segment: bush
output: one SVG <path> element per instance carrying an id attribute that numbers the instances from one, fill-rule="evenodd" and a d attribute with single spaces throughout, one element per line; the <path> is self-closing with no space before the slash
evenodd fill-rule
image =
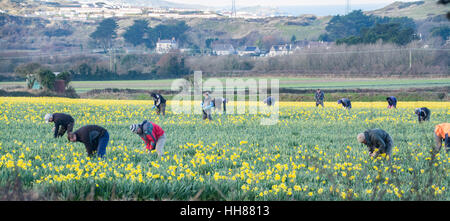
<path id="1" fill-rule="evenodd" d="M 64 80 L 66 87 L 67 89 L 69 84 L 72 79 L 71 73 L 69 71 L 65 71 L 61 73 L 56 76 L 56 79 L 59 80 Z"/>
<path id="2" fill-rule="evenodd" d="M 42 87 L 47 90 L 53 90 L 56 78 L 55 74 L 50 70 L 48 69 L 43 69 L 38 72 L 38 80 Z"/>

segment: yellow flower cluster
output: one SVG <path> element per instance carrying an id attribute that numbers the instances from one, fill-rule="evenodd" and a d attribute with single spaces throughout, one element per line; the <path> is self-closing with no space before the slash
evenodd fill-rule
<path id="1" fill-rule="evenodd" d="M 175 198 L 182 195 L 186 200 L 201 189 L 215 189 L 208 194 L 219 194 L 216 198 L 231 197 L 236 200 L 244 199 L 257 200 L 335 200 L 368 200 L 374 198 L 391 200 L 420 198 L 416 194 L 426 194 L 416 188 L 428 189 L 435 199 L 450 200 L 449 186 L 450 156 L 443 152 L 431 156 L 430 142 L 434 124 L 450 120 L 450 102 L 400 102 L 397 109 L 386 109 L 386 102 L 354 102 L 352 110 L 346 111 L 334 102 L 325 102 L 325 108 L 316 108 L 314 102 L 279 102 L 279 123 L 273 126 L 261 126 L 260 121 L 267 114 L 215 115 L 213 122 L 205 123 L 199 114 L 173 114 L 168 107 L 167 116 L 162 117 L 151 111 L 152 101 L 129 101 L 50 98 L 2 98 L 0 105 L 0 173 L 7 174 L 16 171 L 31 185 L 42 187 L 52 186 L 76 190 L 77 185 L 94 183 L 97 188 L 106 188 L 116 185 L 119 192 L 126 193 L 132 190 Z M 66 138 L 53 139 L 50 127 L 43 120 L 45 113 L 62 112 L 71 114 L 76 120 L 75 129 L 86 124 L 100 124 L 110 131 L 110 141 L 105 159 L 87 157 L 84 148 L 76 143 L 68 143 Z M 383 156 L 376 158 L 368 157 L 368 151 L 356 142 L 356 134 L 370 127 L 381 127 L 392 134 L 394 141 L 392 157 L 388 162 Z M 140 138 L 129 131 L 129 124 L 140 122 L 146 118 L 162 126 L 167 135 L 166 152 L 162 157 L 146 150 Z M 427 106 L 433 111 L 432 121 L 418 125 L 413 108 Z M 434 182 L 432 186 L 424 186 L 431 177 Z M 226 192 L 223 197 L 218 191 Z"/>

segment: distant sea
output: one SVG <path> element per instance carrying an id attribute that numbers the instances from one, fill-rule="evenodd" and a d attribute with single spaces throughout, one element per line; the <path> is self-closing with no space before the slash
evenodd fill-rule
<path id="1" fill-rule="evenodd" d="M 282 12 L 294 16 L 298 16 L 304 14 L 311 14 L 319 16 L 336 15 L 344 15 L 346 7 L 345 5 L 327 5 L 325 6 L 282 6 L 276 7 Z M 388 5 L 387 3 L 383 4 L 359 4 L 351 5 L 350 9 L 351 11 L 356 10 L 369 11 L 379 9 L 384 7 Z"/>

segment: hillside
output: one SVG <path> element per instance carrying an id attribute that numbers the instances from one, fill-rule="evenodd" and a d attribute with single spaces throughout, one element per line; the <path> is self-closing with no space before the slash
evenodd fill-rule
<path id="1" fill-rule="evenodd" d="M 450 10 L 450 6 L 446 6 L 437 4 L 437 0 L 420 0 L 422 1 L 408 2 L 395 2 L 383 8 L 377 10 L 371 11 L 366 12 L 367 14 L 380 16 L 397 17 L 402 17 L 404 16 L 412 18 L 416 20 L 422 20 L 432 16 L 441 15 L 445 14 Z"/>

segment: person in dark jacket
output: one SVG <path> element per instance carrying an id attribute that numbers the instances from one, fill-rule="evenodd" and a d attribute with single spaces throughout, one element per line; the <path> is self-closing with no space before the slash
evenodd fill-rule
<path id="1" fill-rule="evenodd" d="M 53 129 L 54 133 L 54 138 L 60 137 L 64 135 L 67 130 L 68 134 L 72 132 L 74 125 L 74 121 L 73 117 L 67 114 L 61 113 L 54 113 L 52 114 L 46 114 L 44 118 L 47 123 L 52 122 L 54 122 L 55 125 Z"/>
<path id="2" fill-rule="evenodd" d="M 415 114 L 418 116 L 418 120 L 420 124 L 423 121 L 428 121 L 430 120 L 431 112 L 428 108 L 424 107 L 420 108 L 416 108 L 415 110 Z"/>
<path id="3" fill-rule="evenodd" d="M 92 156 L 95 150 L 97 152 L 97 156 L 103 158 L 106 152 L 106 148 L 109 140 L 109 135 L 108 131 L 104 128 L 97 125 L 87 125 L 80 128 L 76 131 L 72 133 L 69 133 L 68 137 L 71 142 L 80 142 L 85 145 L 88 156 Z"/>
<path id="4" fill-rule="evenodd" d="M 134 124 L 130 126 L 130 130 L 134 133 L 138 134 L 145 143 L 146 145 L 146 149 L 151 150 L 149 151 L 156 149 L 157 152 L 160 157 L 164 154 L 164 147 L 166 140 L 166 136 L 164 130 L 158 125 L 152 122 L 146 121 L 148 120 L 144 120 L 141 124 Z"/>
<path id="5" fill-rule="evenodd" d="M 368 147 L 370 156 L 375 157 L 376 157 L 380 154 L 384 153 L 390 157 L 391 157 L 391 154 L 393 145 L 393 141 L 389 134 L 383 130 L 381 129 L 369 129 L 371 130 L 366 130 L 365 132 L 358 134 L 357 139 L 359 143 L 363 143 L 364 144 Z"/>
<path id="6" fill-rule="evenodd" d="M 338 104 L 342 104 L 343 107 L 349 110 L 352 108 L 351 103 L 351 101 L 347 98 L 341 98 L 343 99 L 339 99 L 337 102 Z"/>
<path id="7" fill-rule="evenodd" d="M 267 98 L 263 100 L 263 103 L 267 104 L 267 106 L 273 106 L 275 103 L 275 98 L 271 96 L 267 97 Z"/>
<path id="8" fill-rule="evenodd" d="M 157 113 L 159 116 L 161 112 L 163 116 L 165 115 L 166 101 L 162 95 L 156 93 L 152 93 L 151 96 L 153 97 L 154 103 L 154 107 L 153 105 L 152 109 L 156 108 L 157 109 Z"/>
<path id="9" fill-rule="evenodd" d="M 387 107 L 388 109 L 395 108 L 396 108 L 397 102 L 397 101 L 396 97 L 392 96 L 388 97 L 386 99 L 388 103 L 388 107 Z"/>
<path id="10" fill-rule="evenodd" d="M 318 105 L 322 105 L 320 106 L 324 107 L 324 92 L 319 89 L 318 88 L 315 94 L 316 107 L 318 107 Z"/>

